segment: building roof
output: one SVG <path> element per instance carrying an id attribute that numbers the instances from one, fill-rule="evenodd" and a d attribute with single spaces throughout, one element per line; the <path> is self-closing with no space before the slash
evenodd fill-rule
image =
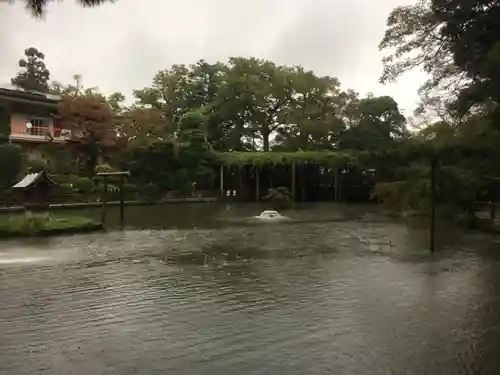
<path id="1" fill-rule="evenodd" d="M 36 91 L 28 90 L 9 84 L 0 84 L 0 99 L 15 101 L 24 101 L 35 102 L 47 104 L 52 105 L 56 105 L 61 100 L 61 96 Z"/>
<path id="2" fill-rule="evenodd" d="M 46 181 L 51 185 L 56 185 L 49 177 L 46 173 L 45 171 L 39 171 L 41 172 L 27 174 L 23 179 L 13 186 L 13 188 L 18 189 L 23 189 L 30 188 L 36 186 L 39 182 Z"/>

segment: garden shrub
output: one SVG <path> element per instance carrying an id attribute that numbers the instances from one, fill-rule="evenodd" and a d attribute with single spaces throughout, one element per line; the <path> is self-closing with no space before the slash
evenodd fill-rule
<path id="1" fill-rule="evenodd" d="M 150 200 L 154 200 L 158 198 L 159 190 L 157 186 L 153 183 L 147 183 L 143 188 L 143 194 L 146 199 L 152 201 Z"/>
<path id="2" fill-rule="evenodd" d="M 113 184 L 111 184 L 108 180 L 107 187 L 106 200 L 109 201 L 118 200 L 120 197 L 120 193 L 119 189 L 120 188 Z M 97 186 L 96 190 L 97 194 L 102 201 L 104 194 L 104 185 L 105 184 L 101 183 Z"/>
<path id="3" fill-rule="evenodd" d="M 138 189 L 136 185 L 131 183 L 128 183 L 123 186 L 124 191 L 124 195 L 126 200 L 134 200 L 138 197 L 137 196 Z"/>
<path id="4" fill-rule="evenodd" d="M 0 160 L 4 161 L 0 165 L 0 185 L 5 186 L 10 188 L 16 181 L 20 176 L 22 170 L 22 166 L 24 161 L 24 152 L 22 148 L 18 145 L 13 144 L 9 143 L 0 144 Z"/>
<path id="5" fill-rule="evenodd" d="M 267 193 L 263 198 L 263 200 L 268 201 L 272 204 L 274 209 L 280 209 L 287 208 L 291 205 L 292 199 L 291 193 L 289 191 L 286 187 L 281 186 L 276 188 L 268 189 Z"/>
<path id="6" fill-rule="evenodd" d="M 73 185 L 73 189 L 77 192 L 78 192 L 84 195 L 87 200 L 90 196 L 91 196 L 95 189 L 95 185 L 93 181 L 90 179 L 86 177 L 82 177 L 77 180 Z"/>

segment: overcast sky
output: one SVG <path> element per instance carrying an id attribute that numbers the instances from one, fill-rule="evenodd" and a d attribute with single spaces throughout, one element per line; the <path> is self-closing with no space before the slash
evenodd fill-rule
<path id="1" fill-rule="evenodd" d="M 116 3 L 92 9 L 82 9 L 69 0 L 51 3 L 45 18 L 41 20 L 34 19 L 24 8 L 22 2 L 12 5 L 0 3 L 0 82 L 8 82 L 16 73 L 18 60 L 22 57 L 24 49 L 31 46 L 36 47 L 46 55 L 46 63 L 53 79 L 62 82 L 70 82 L 73 74 L 82 74 L 84 86 L 97 86 L 105 93 L 120 91 L 130 97 L 132 89 L 149 85 L 156 72 L 177 63 L 193 63 L 202 58 L 208 61 L 225 60 L 231 56 L 254 56 L 269 59 L 281 64 L 299 64 L 320 74 L 338 77 L 344 88 L 351 88 L 363 94 L 369 92 L 394 96 L 406 114 L 410 115 L 417 102 L 416 90 L 424 78 L 420 72 L 409 73 L 395 84 L 383 86 L 377 83 L 382 67 L 378 44 L 384 32 L 387 15 L 395 6 L 414 2 L 410 0 L 169 0 L 120 0 Z"/>

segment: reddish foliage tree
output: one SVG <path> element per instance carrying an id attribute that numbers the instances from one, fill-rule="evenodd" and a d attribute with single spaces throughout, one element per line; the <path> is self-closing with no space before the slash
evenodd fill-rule
<path id="1" fill-rule="evenodd" d="M 63 129 L 67 129 L 71 132 L 68 140 L 75 148 L 78 152 L 81 163 L 84 168 L 87 175 L 92 177 L 99 158 L 105 149 L 115 145 L 116 133 L 116 118 L 114 112 L 106 100 L 102 95 L 89 92 L 72 96 L 67 96 L 62 99 L 59 105 L 59 126 Z"/>

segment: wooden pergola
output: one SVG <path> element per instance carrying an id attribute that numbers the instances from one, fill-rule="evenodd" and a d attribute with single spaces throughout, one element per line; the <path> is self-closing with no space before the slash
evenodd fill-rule
<path id="1" fill-rule="evenodd" d="M 350 152 L 338 151 L 299 151 L 297 152 L 230 152 L 216 153 L 217 159 L 220 165 L 220 193 L 221 199 L 224 195 L 224 178 L 225 172 L 228 168 L 235 167 L 241 168 L 246 167 L 252 167 L 255 171 L 255 194 L 257 201 L 260 196 L 260 175 L 262 168 L 268 166 L 285 165 L 291 167 L 290 189 L 292 197 L 292 201 L 296 199 L 297 186 L 296 175 L 296 165 L 316 163 L 334 169 L 334 201 L 340 200 L 339 175 L 339 171 L 343 168 L 355 165 L 359 165 L 359 158 L 354 154 Z"/>

